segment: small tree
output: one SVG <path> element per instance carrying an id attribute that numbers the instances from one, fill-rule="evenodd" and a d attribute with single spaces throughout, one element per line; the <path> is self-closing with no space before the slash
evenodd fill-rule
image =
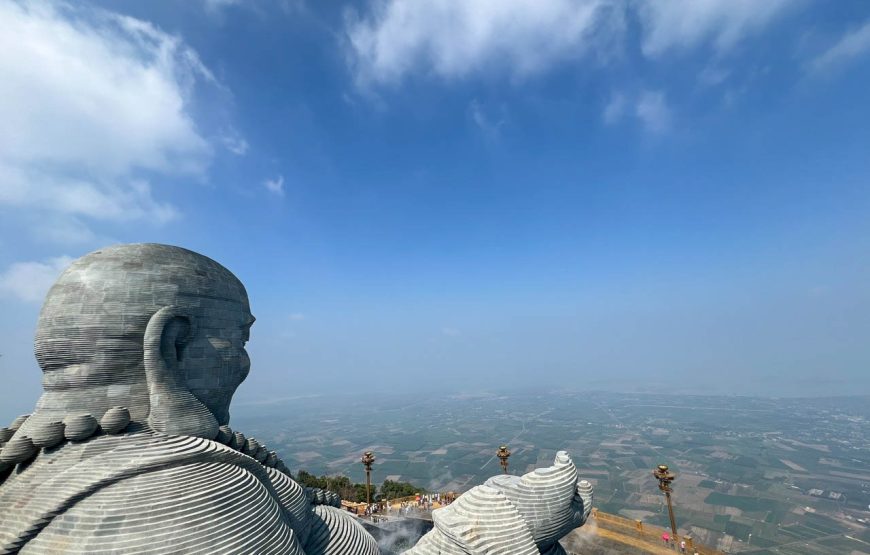
<path id="1" fill-rule="evenodd" d="M 419 493 L 426 493 L 427 491 L 423 488 L 407 482 L 401 482 L 389 480 L 385 480 L 381 488 L 381 496 L 391 499 L 413 496 Z"/>
<path id="2" fill-rule="evenodd" d="M 305 487 L 319 488 L 337 493 L 341 499 L 362 502 L 366 502 L 366 484 L 352 483 L 348 477 L 342 475 L 332 476 L 323 475 L 318 477 L 304 470 L 299 470 L 296 476 L 296 482 Z M 373 484 L 371 490 L 372 500 L 376 499 L 377 491 L 377 487 Z"/>

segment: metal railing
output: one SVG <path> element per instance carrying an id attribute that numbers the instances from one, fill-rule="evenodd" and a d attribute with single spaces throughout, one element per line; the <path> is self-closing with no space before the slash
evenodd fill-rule
<path id="1" fill-rule="evenodd" d="M 634 520 L 611 514 L 601 512 L 593 507 L 591 515 L 599 526 L 616 531 L 624 535 L 634 537 L 649 543 L 665 545 L 680 553 L 680 541 L 686 541 L 686 552 L 690 555 L 697 553 L 701 555 L 725 555 L 724 553 L 701 544 L 696 543 L 692 537 L 688 535 L 674 537 L 670 530 L 645 523 L 639 520 Z M 669 542 L 665 544 L 663 537 L 666 533 L 669 538 Z"/>

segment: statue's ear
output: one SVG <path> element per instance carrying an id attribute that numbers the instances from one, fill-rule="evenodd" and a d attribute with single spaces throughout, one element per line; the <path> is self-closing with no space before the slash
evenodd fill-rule
<path id="1" fill-rule="evenodd" d="M 192 318 L 173 307 L 168 307 L 167 313 L 172 313 L 171 317 L 165 321 L 160 338 L 160 356 L 174 375 L 178 375 L 177 367 L 184 357 L 186 344 L 196 335 L 196 321 Z"/>
<path id="2" fill-rule="evenodd" d="M 180 307 L 163 307 L 152 316 L 147 325 L 144 338 L 144 363 L 149 394 L 150 408 L 148 423 L 155 430 L 176 435 L 189 435 L 212 439 L 217 436 L 219 424 L 212 412 L 188 390 L 179 368 L 179 361 L 183 359 L 186 343 L 195 336 L 196 322 Z"/>

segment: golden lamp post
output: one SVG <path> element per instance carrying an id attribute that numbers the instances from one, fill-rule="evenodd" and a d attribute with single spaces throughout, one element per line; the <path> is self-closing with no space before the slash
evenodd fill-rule
<path id="1" fill-rule="evenodd" d="M 371 479 L 371 467 L 375 460 L 375 457 L 371 451 L 366 451 L 362 456 L 361 461 L 365 468 L 366 474 L 366 484 L 367 504 L 371 503 L 370 495 Z"/>
<path id="2" fill-rule="evenodd" d="M 511 453 L 506 445 L 501 445 L 497 451 L 496 455 L 500 460 L 500 464 L 503 470 L 504 475 L 508 473 L 508 458 L 510 457 Z"/>
<path id="3" fill-rule="evenodd" d="M 671 528 L 673 535 L 676 539 L 677 533 L 677 529 L 672 505 L 671 496 L 672 490 L 671 483 L 675 480 L 675 475 L 669 471 L 668 465 L 661 464 L 653 472 L 654 477 L 659 481 L 659 489 L 665 494 L 667 502 Z"/>

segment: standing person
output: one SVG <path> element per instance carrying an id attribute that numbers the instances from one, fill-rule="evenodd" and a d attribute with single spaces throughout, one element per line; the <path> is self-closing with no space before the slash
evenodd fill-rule
<path id="1" fill-rule="evenodd" d="M 681 553 L 686 553 L 686 544 L 685 540 L 681 540 L 680 545 L 680 547 Z"/>
<path id="2" fill-rule="evenodd" d="M 665 532 L 661 535 L 663 542 L 665 545 L 669 545 L 670 539 L 669 533 Z"/>

